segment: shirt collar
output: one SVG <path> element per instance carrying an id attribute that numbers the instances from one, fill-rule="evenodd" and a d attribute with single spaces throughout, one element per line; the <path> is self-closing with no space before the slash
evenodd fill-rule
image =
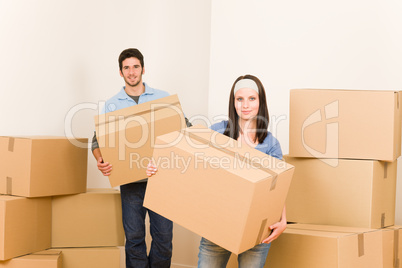
<path id="1" fill-rule="evenodd" d="M 150 94 L 148 95 L 153 95 L 154 93 L 154 89 L 150 87 L 144 82 L 143 85 L 144 83 L 145 88 L 145 92 L 142 94 L 147 95 Z"/>
<path id="2" fill-rule="evenodd" d="M 118 94 L 117 93 L 117 98 L 122 100 L 123 99 L 131 99 L 125 91 L 125 87 L 124 85 Z M 145 87 L 145 90 L 143 94 L 140 95 L 153 95 L 154 93 L 154 89 L 150 87 L 144 82 L 143 83 Z"/>

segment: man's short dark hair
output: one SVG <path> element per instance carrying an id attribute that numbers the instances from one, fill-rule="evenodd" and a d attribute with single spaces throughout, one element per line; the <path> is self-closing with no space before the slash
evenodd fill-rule
<path id="1" fill-rule="evenodd" d="M 128 48 L 121 52 L 121 53 L 118 60 L 119 62 L 119 67 L 121 71 L 122 69 L 122 63 L 125 59 L 133 57 L 138 59 L 140 62 L 143 69 L 144 67 L 144 58 L 142 54 L 138 49 L 134 48 Z"/>

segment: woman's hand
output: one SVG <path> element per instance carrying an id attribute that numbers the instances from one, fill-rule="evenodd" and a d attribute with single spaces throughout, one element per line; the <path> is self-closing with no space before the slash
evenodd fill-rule
<path id="1" fill-rule="evenodd" d="M 286 211 L 285 206 L 282 213 L 282 217 L 280 221 L 268 227 L 272 230 L 271 234 L 264 240 L 261 242 L 269 244 L 280 236 L 286 228 L 287 226 L 286 215 Z"/>
<path id="2" fill-rule="evenodd" d="M 146 173 L 148 177 L 150 177 L 155 174 L 156 174 L 156 173 L 158 170 L 156 166 L 151 162 L 150 161 L 147 167 Z"/>

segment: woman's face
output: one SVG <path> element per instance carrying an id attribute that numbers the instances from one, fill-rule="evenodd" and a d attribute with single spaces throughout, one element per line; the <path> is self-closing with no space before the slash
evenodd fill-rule
<path id="1" fill-rule="evenodd" d="M 249 120 L 254 118 L 258 115 L 259 105 L 259 98 L 258 94 L 255 90 L 248 88 L 243 88 L 239 90 L 238 90 L 235 95 L 235 108 L 238 116 L 243 120 Z"/>

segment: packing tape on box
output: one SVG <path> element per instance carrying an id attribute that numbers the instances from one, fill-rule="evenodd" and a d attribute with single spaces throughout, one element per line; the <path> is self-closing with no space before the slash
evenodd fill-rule
<path id="1" fill-rule="evenodd" d="M 256 245 L 261 243 L 263 239 L 264 230 L 266 229 L 267 221 L 269 219 L 264 219 L 261 224 L 259 232 L 257 238 L 255 245 L 256 243 Z"/>
<path id="2" fill-rule="evenodd" d="M 387 162 L 384 162 L 384 178 L 387 178 L 387 174 L 388 164 Z"/>
<path id="3" fill-rule="evenodd" d="M 11 137 L 9 137 L 8 146 L 8 151 L 13 152 L 14 150 L 14 148 L 15 138 Z"/>
<path id="4" fill-rule="evenodd" d="M 188 131 L 183 130 L 182 133 L 187 136 L 204 144 L 206 144 L 210 146 L 235 158 L 239 158 L 241 161 L 245 161 L 248 164 L 254 167 L 262 170 L 268 173 L 272 176 L 272 182 L 270 187 L 270 191 L 274 190 L 276 186 L 278 177 L 278 174 L 271 170 L 260 165 L 259 163 L 253 162 L 250 159 L 238 154 L 238 153 L 226 148 L 220 146 L 211 142 L 211 141 L 204 138 L 198 136 Z"/>
<path id="5" fill-rule="evenodd" d="M 394 268 L 400 268 L 399 263 L 400 263 L 399 258 L 399 233 L 400 229 L 396 229 L 395 231 L 394 229 Z"/>
<path id="6" fill-rule="evenodd" d="M 6 194 L 8 195 L 12 195 L 12 177 L 6 177 Z"/>
<path id="7" fill-rule="evenodd" d="M 360 257 L 364 255 L 364 233 L 359 233 L 357 239 L 358 237 L 358 256 Z"/>

